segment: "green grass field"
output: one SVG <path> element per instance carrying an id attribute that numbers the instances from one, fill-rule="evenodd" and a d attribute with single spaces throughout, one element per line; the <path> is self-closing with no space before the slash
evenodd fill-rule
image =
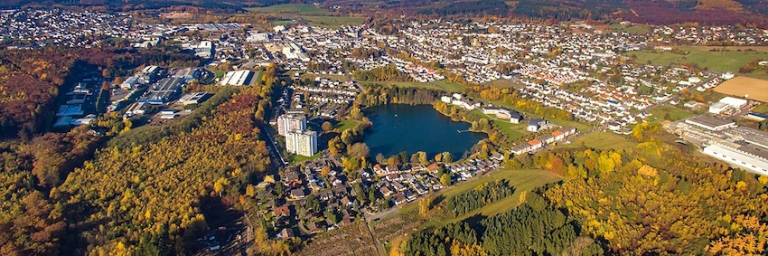
<path id="1" fill-rule="evenodd" d="M 768 103 L 764 103 L 752 109 L 752 112 L 764 114 L 768 114 Z"/>
<path id="2" fill-rule="evenodd" d="M 674 106 L 664 105 L 665 106 L 658 107 L 651 110 L 650 113 L 654 115 L 651 117 L 651 121 L 663 121 L 666 114 L 669 113 L 670 115 L 670 121 L 675 121 L 692 117 L 696 114 L 692 113 Z"/>
<path id="3" fill-rule="evenodd" d="M 434 84 L 449 92 L 462 92 L 466 87 L 456 82 L 450 82 L 447 80 L 441 80 L 431 83 Z"/>
<path id="4" fill-rule="evenodd" d="M 274 25 L 282 25 L 289 24 L 295 22 L 291 19 L 286 19 L 282 20 L 275 20 L 271 22 Z"/>
<path id="5" fill-rule="evenodd" d="M 659 65 L 666 66 L 675 63 L 683 57 L 683 55 L 669 52 L 661 52 L 642 51 L 638 52 L 633 52 L 628 55 L 637 55 L 636 63 L 646 64 L 649 60 L 653 65 Z"/>
<path id="6" fill-rule="evenodd" d="M 521 84 L 518 84 L 506 79 L 499 79 L 486 83 L 486 85 L 489 85 L 502 89 L 516 87 L 514 88 L 518 88 L 525 87 Z"/>
<path id="7" fill-rule="evenodd" d="M 349 17 L 327 16 L 302 16 L 302 19 L 306 20 L 310 25 L 321 27 L 330 28 L 337 28 L 343 25 L 347 26 L 352 25 L 361 25 L 366 19 L 362 17 Z"/>
<path id="8" fill-rule="evenodd" d="M 247 8 L 248 11 L 258 13 L 295 13 L 303 15 L 324 15 L 330 13 L 327 10 L 319 8 L 312 4 L 283 4 L 279 5 L 274 5 L 266 7 L 254 8 Z"/>
<path id="9" fill-rule="evenodd" d="M 507 135 L 510 141 L 514 141 L 530 133 L 526 130 L 527 126 L 526 124 L 514 124 L 510 122 L 502 121 L 497 119 L 493 121 L 500 131 Z"/>
<path id="10" fill-rule="evenodd" d="M 586 147 L 591 148 L 603 150 L 614 150 L 627 149 L 634 148 L 638 144 L 628 140 L 622 135 L 616 134 L 612 132 L 608 132 L 596 131 L 583 136 L 579 137 L 571 143 L 558 146 L 564 148 L 577 148 L 583 143 Z"/>
<path id="11" fill-rule="evenodd" d="M 646 34 L 650 32 L 650 27 L 646 25 L 635 25 L 627 27 L 625 27 L 620 24 L 614 24 L 610 26 L 617 31 L 628 32 L 626 33 L 633 34 Z"/>
<path id="12" fill-rule="evenodd" d="M 702 68 L 706 67 L 712 70 L 724 72 L 728 71 L 736 73 L 740 67 L 756 59 L 768 59 L 768 52 L 758 51 L 740 51 L 712 52 L 700 47 L 679 46 L 674 48 L 690 53 L 686 55 L 677 54 L 669 52 L 660 52 L 656 53 L 649 51 L 643 51 L 635 53 L 629 53 L 629 55 L 636 54 L 638 63 L 645 63 L 649 60 L 655 65 L 661 65 L 694 63 Z"/>
<path id="13" fill-rule="evenodd" d="M 334 128 L 339 129 L 339 131 L 343 131 L 346 130 L 351 129 L 360 125 L 360 123 L 354 120 L 353 120 L 346 119 L 341 121 L 334 126 Z"/>
<path id="14" fill-rule="evenodd" d="M 291 165 L 297 164 L 306 161 L 311 161 L 319 158 L 323 155 L 321 154 L 323 153 L 319 152 L 312 156 L 306 156 L 287 154 L 286 156 L 291 163 Z"/>
<path id="15" fill-rule="evenodd" d="M 563 179 L 552 173 L 541 170 L 532 169 L 514 170 L 503 169 L 491 173 L 477 179 L 461 183 L 454 187 L 449 189 L 444 189 L 435 194 L 449 198 L 473 189 L 479 185 L 487 182 L 505 179 L 509 180 L 511 186 L 515 187 L 515 191 L 513 195 L 480 208 L 463 215 L 457 217 L 443 218 L 439 218 L 425 223 L 422 227 L 430 226 L 434 226 L 438 227 L 450 223 L 462 220 L 473 215 L 478 214 L 486 216 L 491 216 L 515 208 L 519 203 L 520 194 L 524 191 L 530 191 L 536 188 Z M 406 206 L 401 210 L 401 214 L 418 214 L 418 204 L 413 203 Z"/>
<path id="16" fill-rule="evenodd" d="M 213 71 L 215 75 L 216 78 L 221 78 L 225 75 L 227 71 L 215 70 L 217 71 Z"/>

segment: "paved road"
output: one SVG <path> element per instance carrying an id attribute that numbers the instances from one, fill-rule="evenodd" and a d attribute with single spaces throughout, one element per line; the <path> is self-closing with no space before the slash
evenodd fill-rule
<path id="1" fill-rule="evenodd" d="M 262 130 L 266 135 L 270 142 L 269 144 L 275 154 L 280 158 L 280 162 L 276 163 L 282 167 L 284 167 L 288 165 L 288 163 L 282 155 L 281 151 L 277 145 L 276 141 L 272 136 L 272 134 L 271 127 L 267 125 L 263 125 L 261 128 Z"/>

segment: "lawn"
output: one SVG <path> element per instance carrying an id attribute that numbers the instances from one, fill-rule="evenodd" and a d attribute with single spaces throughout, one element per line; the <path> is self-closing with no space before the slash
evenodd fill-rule
<path id="1" fill-rule="evenodd" d="M 319 152 L 312 156 L 303 156 L 299 155 L 287 154 L 286 157 L 290 160 L 291 164 L 292 165 L 306 161 L 311 161 L 319 158 L 322 156 L 322 152 Z"/>
<path id="2" fill-rule="evenodd" d="M 449 189 L 444 189 L 436 194 L 449 198 L 460 194 L 470 190 L 484 183 L 504 179 L 508 180 L 511 186 L 515 187 L 515 192 L 510 196 L 501 200 L 488 204 L 482 208 L 474 210 L 466 214 L 456 217 L 436 219 L 428 222 L 421 226 L 441 226 L 450 223 L 462 220 L 468 217 L 478 214 L 485 216 L 492 216 L 517 207 L 519 203 L 520 195 L 524 191 L 529 192 L 536 188 L 561 180 L 562 178 L 550 172 L 536 169 L 511 170 L 507 169 L 502 169 L 491 173 L 477 179 L 461 183 L 454 187 Z M 411 210 L 415 211 L 418 210 L 418 204 L 414 203 L 403 208 L 400 212 L 406 214 Z"/>
<path id="3" fill-rule="evenodd" d="M 329 13 L 329 11 L 324 9 L 319 8 L 313 4 L 283 4 L 279 5 L 274 5 L 266 7 L 254 8 L 247 8 L 248 11 L 258 13 L 270 13 L 274 14 L 285 13 L 295 13 L 303 15 L 325 15 Z"/>
<path id="4" fill-rule="evenodd" d="M 329 28 L 333 29 L 338 28 L 343 25 L 347 26 L 352 25 L 360 25 L 364 22 L 366 18 L 362 17 L 350 17 L 328 16 L 300 16 L 309 23 L 309 25 L 321 27 Z"/>
<path id="5" fill-rule="evenodd" d="M 334 127 L 335 128 L 340 130 L 338 131 L 342 131 L 350 129 L 357 127 L 360 123 L 354 120 L 345 119 L 337 123 Z"/>
<path id="6" fill-rule="evenodd" d="M 263 77 L 265 73 L 266 72 L 258 72 L 258 73 L 253 83 L 259 85 L 261 84 Z"/>
<path id="7" fill-rule="evenodd" d="M 213 71 L 215 75 L 216 78 L 221 78 L 225 75 L 227 71 L 215 70 L 217 71 Z"/>
<path id="8" fill-rule="evenodd" d="M 622 135 L 616 134 L 612 132 L 608 132 L 596 131 L 583 136 L 579 137 L 574 141 L 572 143 L 563 145 L 557 147 L 568 148 L 574 148 L 579 147 L 583 142 L 586 147 L 591 148 L 602 150 L 617 150 L 634 148 L 637 144 L 637 143 L 630 141 Z"/>
<path id="9" fill-rule="evenodd" d="M 664 120 L 665 115 L 668 113 L 670 114 L 670 121 L 675 121 L 688 118 L 694 116 L 695 114 L 679 108 L 669 105 L 665 105 L 653 109 L 649 112 L 656 118 L 655 121 L 659 121 Z"/>
<path id="10" fill-rule="evenodd" d="M 514 141 L 524 136 L 529 133 L 526 129 L 528 125 L 524 124 L 515 124 L 497 119 L 493 121 L 495 126 L 503 133 L 507 135 L 509 141 Z"/>

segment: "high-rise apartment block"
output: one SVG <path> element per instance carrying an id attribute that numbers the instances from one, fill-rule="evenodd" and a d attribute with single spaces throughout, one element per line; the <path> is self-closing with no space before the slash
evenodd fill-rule
<path id="1" fill-rule="evenodd" d="M 307 126 L 307 121 L 305 116 L 301 115 L 285 114 L 287 115 L 281 115 L 278 119 L 277 123 L 278 127 L 278 134 L 282 136 L 287 136 L 288 131 L 305 131 Z"/>
<path id="2" fill-rule="evenodd" d="M 278 128 L 278 133 L 286 138 L 286 150 L 288 153 L 305 156 L 313 156 L 317 151 L 317 133 L 314 131 L 308 131 L 306 117 L 302 115 L 285 114 L 279 117 L 277 122 Z"/>
<path id="3" fill-rule="evenodd" d="M 305 156 L 310 156 L 314 155 L 317 151 L 317 135 L 315 131 L 288 131 L 286 138 L 286 149 L 288 153 Z"/>

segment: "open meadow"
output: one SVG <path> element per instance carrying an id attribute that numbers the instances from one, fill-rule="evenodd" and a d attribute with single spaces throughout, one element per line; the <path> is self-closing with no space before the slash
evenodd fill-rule
<path id="1" fill-rule="evenodd" d="M 689 46 L 680 46 L 673 48 L 683 51 L 688 52 L 688 54 L 681 54 L 670 52 L 664 52 L 644 51 L 628 53 L 628 55 L 637 55 L 636 62 L 645 64 L 649 61 L 655 65 L 663 65 L 693 63 L 702 68 L 708 68 L 715 71 L 737 73 L 740 67 L 754 60 L 761 59 L 768 59 L 768 47 L 749 47 L 755 51 L 747 51 L 740 48 L 727 47 L 725 51 L 711 51 L 713 47 Z"/>
<path id="2" fill-rule="evenodd" d="M 602 150 L 623 150 L 633 148 L 638 144 L 629 140 L 625 136 L 610 132 L 596 131 L 580 137 L 573 141 L 569 144 L 565 144 L 557 147 L 568 148 L 575 148 L 579 147 L 583 144 L 587 147 Z"/>

